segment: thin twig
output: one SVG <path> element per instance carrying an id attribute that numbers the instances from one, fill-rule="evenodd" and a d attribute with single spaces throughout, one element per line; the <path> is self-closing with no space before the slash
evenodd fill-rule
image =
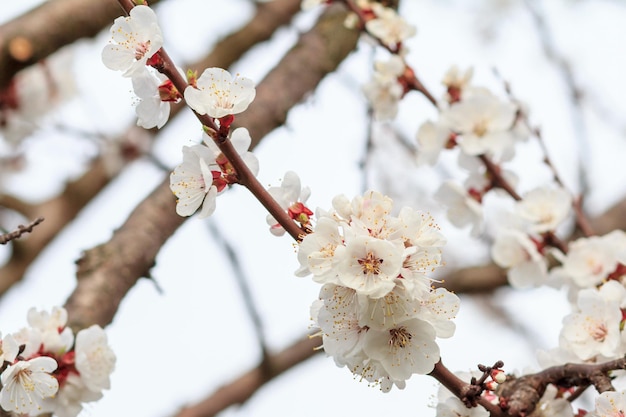
<path id="1" fill-rule="evenodd" d="M 252 322 L 257 339 L 262 352 L 262 364 L 267 363 L 269 355 L 266 339 L 264 333 L 264 326 L 249 285 L 247 276 L 241 267 L 242 263 L 233 246 L 213 221 L 207 223 L 210 231 L 220 247 L 224 252 L 231 267 L 241 294 L 249 317 Z"/>
<path id="2" fill-rule="evenodd" d="M 15 239 L 19 238 L 25 233 L 31 233 L 34 227 L 43 222 L 44 218 L 43 217 L 39 217 L 34 220 L 27 225 L 19 225 L 16 230 L 5 234 L 0 235 L 0 244 L 6 244 L 11 241 Z"/>

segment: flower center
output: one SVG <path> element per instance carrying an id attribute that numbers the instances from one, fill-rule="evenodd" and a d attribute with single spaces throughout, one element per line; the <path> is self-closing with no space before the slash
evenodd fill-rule
<path id="1" fill-rule="evenodd" d="M 150 49 L 150 45 L 151 43 L 149 39 L 148 41 L 141 43 L 143 42 L 138 42 L 135 46 L 135 59 L 138 61 L 142 59 L 148 52 Z"/>
<path id="2" fill-rule="evenodd" d="M 486 121 L 483 120 L 478 122 L 474 125 L 473 132 L 476 136 L 480 137 L 484 136 L 488 129 L 487 130 L 487 125 Z"/>
<path id="3" fill-rule="evenodd" d="M 358 262 L 362 269 L 364 275 L 374 274 L 378 275 L 381 271 L 381 264 L 383 263 L 383 259 L 376 257 L 372 252 L 368 252 L 365 258 L 358 259 Z"/>
<path id="4" fill-rule="evenodd" d="M 33 392 L 35 391 L 35 385 L 32 380 L 31 376 L 32 372 L 30 369 L 22 369 L 16 374 L 15 379 L 25 390 Z"/>
<path id="5" fill-rule="evenodd" d="M 608 329 L 604 323 L 598 323 L 590 329 L 590 333 L 592 337 L 595 341 L 602 342 L 604 341 L 608 333 Z"/>
<path id="6" fill-rule="evenodd" d="M 390 335 L 391 337 L 389 341 L 389 346 L 392 348 L 404 348 L 408 346 L 411 342 L 412 336 L 404 326 L 400 326 L 399 328 L 389 330 Z"/>

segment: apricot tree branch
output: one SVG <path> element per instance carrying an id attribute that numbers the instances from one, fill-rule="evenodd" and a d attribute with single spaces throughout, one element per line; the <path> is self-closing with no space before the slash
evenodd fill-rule
<path id="1" fill-rule="evenodd" d="M 11 241 L 19 238 L 25 233 L 31 233 L 34 227 L 41 223 L 44 219 L 43 217 L 39 217 L 31 222 L 27 225 L 19 225 L 17 229 L 11 232 L 0 235 L 0 244 L 4 245 Z"/>
<path id="2" fill-rule="evenodd" d="M 140 203 L 108 242 L 86 251 L 78 262 L 77 287 L 66 302 L 69 318 L 69 326 L 76 331 L 94 324 L 104 326 L 111 322 L 121 301 L 129 289 L 143 276 L 147 276 L 162 245 L 186 219 L 177 215 L 175 211 L 175 200 L 169 187 L 169 178 L 166 178 L 144 201 Z M 258 86 L 256 98 L 244 114 L 236 120 L 248 129 L 255 144 L 270 131 L 283 123 L 289 110 L 309 92 L 313 90 L 325 75 L 335 69 L 356 45 L 359 33 L 344 29 L 343 23 L 347 12 L 340 7 L 330 7 L 323 13 L 314 27 L 302 36 L 298 42 Z"/>
<path id="3" fill-rule="evenodd" d="M 305 337 L 278 353 L 269 355 L 267 361 L 269 367 L 262 364 L 252 369 L 220 388 L 210 395 L 196 404 L 184 408 L 174 417 L 211 417 L 232 405 L 243 404 L 260 388 L 269 381 L 302 362 L 315 356 L 320 350 L 316 349 L 321 343 L 319 338 L 313 338 Z"/>
<path id="4" fill-rule="evenodd" d="M 104 188 L 115 177 L 106 167 L 102 157 L 95 159 L 87 171 L 78 179 L 69 183 L 61 194 L 52 199 L 37 205 L 26 205 L 9 196 L 0 196 L 0 205 L 16 209 L 29 218 L 36 213 L 44 213 L 48 221 L 38 229 L 38 233 L 32 238 L 25 241 L 13 242 L 13 252 L 8 262 L 0 268 L 0 294 L 2 294 L 15 283 L 22 279 L 27 269 L 40 253 L 65 226 L 71 222 L 84 206 Z M 299 0 L 276 0 L 258 5 L 256 13 L 246 25 L 217 43 L 211 53 L 190 67 L 209 67 L 214 66 L 227 68 L 231 65 L 255 44 L 267 40 L 277 28 L 288 23 L 300 9 Z M 144 130 L 132 125 L 122 136 L 121 143 L 131 142 L 131 138 L 139 134 L 144 134 Z M 176 116 L 184 106 L 176 105 L 172 107 L 170 119 Z M 123 10 L 116 4 L 120 14 Z M 157 130 L 153 129 L 151 134 L 156 134 Z"/>

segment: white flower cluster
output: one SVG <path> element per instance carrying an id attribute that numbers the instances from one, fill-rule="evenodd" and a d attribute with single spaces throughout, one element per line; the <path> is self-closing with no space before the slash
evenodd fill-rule
<path id="1" fill-rule="evenodd" d="M 495 163 L 505 162 L 513 157 L 516 143 L 527 138 L 527 130 L 519 120 L 520 104 L 508 101 L 504 101 L 486 89 L 471 85 L 472 69 L 461 73 L 457 67 L 453 67 L 444 75 L 443 83 L 446 87 L 446 93 L 443 101 L 439 103 L 440 115 L 437 121 L 427 120 L 417 131 L 418 163 L 434 165 L 437 161 L 442 150 L 459 148 L 459 165 L 469 172 L 468 178 L 463 185 L 449 181 L 442 184 L 435 197 L 448 207 L 447 218 L 458 227 L 471 226 L 472 235 L 477 236 L 482 232 L 483 212 L 481 203 L 484 195 L 494 187 L 483 163 L 477 157 L 487 156 Z M 502 169 L 501 174 L 512 186 L 516 181 L 516 176 Z"/>
<path id="2" fill-rule="evenodd" d="M 78 332 L 75 338 L 71 329 L 67 327 L 67 312 L 64 308 L 54 307 L 50 313 L 30 309 L 27 317 L 29 326 L 15 333 L 5 335 L 0 344 L 0 357 L 3 371 L 0 377 L 2 388 L 0 392 L 0 405 L 4 410 L 15 414 L 33 416 L 45 413 L 53 413 L 58 417 L 75 417 L 81 412 L 83 403 L 101 399 L 103 390 L 110 388 L 110 375 L 114 369 L 116 358 L 109 346 L 103 329 L 95 325 Z"/>
<path id="3" fill-rule="evenodd" d="M 624 329 L 626 310 L 626 289 L 623 278 L 626 273 L 626 232 L 617 230 L 605 235 L 578 239 L 570 244 L 566 255 L 558 253 L 554 254 L 562 264 L 552 269 L 549 274 L 548 283 L 555 286 L 566 285 L 570 287 L 570 295 L 573 311 L 564 318 L 559 340 L 559 347 L 549 352 L 543 352 L 542 362 L 546 367 L 554 363 L 575 362 L 601 362 L 626 356 L 626 333 Z"/>
<path id="4" fill-rule="evenodd" d="M 170 110 L 169 102 L 179 101 L 180 95 L 168 80 L 149 66 L 149 62 L 163 45 L 163 36 L 155 12 L 149 7 L 142 4 L 131 9 L 129 16 L 116 18 L 110 30 L 112 37 L 110 44 L 106 45 L 102 52 L 103 63 L 110 69 L 123 72 L 123 76 L 131 78 L 134 91 L 138 99 L 138 103 L 135 108 L 138 118 L 137 125 L 146 128 L 161 127 L 168 121 Z"/>
<path id="5" fill-rule="evenodd" d="M 357 0 L 350 6 L 355 8 L 355 11 L 349 14 L 344 25 L 350 28 L 361 28 L 392 54 L 388 61 L 376 61 L 374 66 L 375 71 L 372 80 L 363 86 L 363 92 L 372 106 L 374 117 L 378 120 L 384 121 L 395 118 L 398 110 L 398 103 L 407 90 L 402 82 L 406 66 L 402 58 L 408 50 L 404 47 L 404 42 L 415 35 L 416 28 L 399 15 L 393 8 L 387 7 L 376 1 L 368 0 Z M 308 9 L 321 4 L 330 4 L 333 0 L 302 0 L 302 9 Z M 356 8 L 360 10 L 356 13 Z"/>
<path id="6" fill-rule="evenodd" d="M 405 92 L 404 87 L 400 82 L 399 79 L 404 72 L 406 66 L 402 58 L 397 55 L 392 55 L 388 61 L 376 61 L 374 67 L 375 71 L 372 80 L 363 86 L 363 92 L 371 104 L 375 119 L 380 120 L 390 120 L 396 117 L 398 110 L 398 105 Z"/>
<path id="7" fill-rule="evenodd" d="M 541 233 L 554 233 L 557 227 L 567 219 L 571 211 L 572 197 L 567 191 L 560 187 L 542 186 L 525 193 L 520 201 L 515 203 L 515 211 L 512 215 L 511 220 L 512 225 L 500 228 L 491 250 L 492 257 L 495 263 L 504 268 L 508 268 L 508 278 L 511 285 L 516 288 L 524 288 L 535 287 L 546 284 L 548 280 L 548 261 L 546 257 L 546 246 Z"/>
<path id="8" fill-rule="evenodd" d="M 338 196 L 333 201 L 333 210 L 329 212 L 318 210 L 317 221 L 312 233 L 308 234 L 299 245 L 298 259 L 301 265 L 296 274 L 300 276 L 313 275 L 313 280 L 321 284 L 320 299 L 314 303 L 311 309 L 312 318 L 319 327 L 326 353 L 333 357 L 338 366 L 346 366 L 356 375 L 388 392 L 394 384 L 402 389 L 412 374 L 428 374 L 440 358 L 436 337 L 448 338 L 454 334 L 455 326 L 452 321 L 459 308 L 459 297 L 442 288 L 433 289 L 428 275 L 441 265 L 441 249 L 446 241 L 431 216 L 406 207 L 396 216 L 391 216 L 392 200 L 376 192 L 371 191 L 350 201 L 346 196 Z"/>
<path id="9" fill-rule="evenodd" d="M 181 216 L 192 216 L 201 206 L 200 219 L 209 216 L 214 212 L 216 205 L 216 197 L 230 185 L 237 182 L 236 172 L 231 164 L 211 138 L 205 133 L 203 137 L 203 144 L 183 148 L 183 163 L 176 167 L 170 177 L 170 187 L 177 199 L 176 211 Z M 197 80 L 196 86 L 188 86 L 184 93 L 187 104 L 199 114 L 205 114 L 230 124 L 233 115 L 243 112 L 255 98 L 256 92 L 253 82 L 246 77 L 232 77 L 228 71 L 220 68 L 207 68 Z M 237 128 L 230 133 L 229 139 L 235 149 L 253 174 L 257 175 L 259 167 L 257 158 L 248 150 L 252 140 L 246 128 Z"/>

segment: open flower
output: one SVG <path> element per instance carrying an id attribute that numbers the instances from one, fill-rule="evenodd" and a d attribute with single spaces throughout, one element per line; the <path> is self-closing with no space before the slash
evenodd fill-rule
<path id="1" fill-rule="evenodd" d="M 114 353 L 108 345 L 107 336 L 103 329 L 97 325 L 92 326 L 78 332 L 76 337 L 75 356 L 76 367 L 86 387 L 90 390 L 96 392 L 110 388 L 110 382 L 109 377 L 115 366 L 116 358 Z"/>
<path id="2" fill-rule="evenodd" d="M 19 361 L 14 364 L 9 366 L 1 375 L 2 389 L 0 393 L 0 405 L 4 410 L 21 414 L 30 414 L 42 409 L 43 401 L 47 398 L 53 397 L 57 392 L 59 387 L 58 382 L 50 373 L 54 371 L 58 366 L 56 361 L 50 357 L 40 356 L 27 361 Z"/>
<path id="3" fill-rule="evenodd" d="M 405 40 L 415 35 L 417 29 L 401 17 L 393 9 L 386 7 L 375 8 L 376 18 L 371 20 L 367 21 L 365 25 L 368 32 L 372 35 L 377 38 L 385 45 L 391 48 L 395 48 Z"/>
<path id="4" fill-rule="evenodd" d="M 207 68 L 197 80 L 196 84 L 197 88 L 190 86 L 185 89 L 184 96 L 189 106 L 199 114 L 208 114 L 210 117 L 219 118 L 240 113 L 246 110 L 249 104 L 254 100 L 256 93 L 253 81 L 247 78 L 237 75 L 234 77 L 226 70 L 219 68 Z"/>
<path id="5" fill-rule="evenodd" d="M 481 233 L 483 224 L 483 209 L 481 203 L 467 190 L 462 186 L 450 180 L 443 183 L 435 194 L 435 199 L 447 206 L 447 218 L 453 225 L 460 228 L 471 224 L 471 235 L 475 237 Z"/>
<path id="6" fill-rule="evenodd" d="M 379 361 L 389 376 L 395 380 L 407 380 L 413 373 L 426 374 L 433 370 L 434 366 L 440 359 L 439 348 L 435 341 L 435 331 L 430 324 L 422 320 L 414 318 L 403 322 L 395 327 L 387 330 L 377 330 L 371 329 L 366 333 L 363 343 L 363 348 L 366 354 L 371 358 Z"/>
<path id="7" fill-rule="evenodd" d="M 196 212 L 201 205 L 202 209 L 200 215 L 201 218 L 211 215 L 215 209 L 215 199 L 218 191 L 216 187 L 212 186 L 213 180 L 213 175 L 212 170 L 218 169 L 216 165 L 214 155 L 206 146 L 200 145 L 195 145 L 191 147 L 183 146 L 183 160 L 182 164 L 176 167 L 170 178 L 170 187 L 177 199 L 176 211 L 179 216 L 190 216 Z"/>
<path id="8" fill-rule="evenodd" d="M 128 17 L 118 17 L 111 28 L 112 42 L 103 49 L 102 56 L 103 63 L 110 69 L 124 72 L 124 76 L 129 77 L 144 69 L 148 59 L 152 57 L 163 45 L 163 37 L 154 12 L 149 6 L 140 5 L 133 8 Z"/>
<path id="9" fill-rule="evenodd" d="M 517 211 L 521 218 L 528 222 L 530 226 L 530 230 L 536 233 L 541 233 L 555 230 L 558 225 L 566 218 L 571 209 L 572 201 L 572 197 L 565 189 L 561 188 L 540 187 L 532 190 L 524 195 L 524 199 L 517 203 Z"/>
<path id="10" fill-rule="evenodd" d="M 614 392 L 610 391 L 604 392 L 596 399 L 595 404 L 596 407 L 594 411 L 588 414 L 589 417 L 614 417 L 623 415 L 626 408 L 626 391 L 623 390 L 619 392 Z"/>
<path id="11" fill-rule="evenodd" d="M 231 163 L 222 153 L 218 146 L 205 133 L 204 138 L 205 145 L 195 145 L 191 147 L 183 146 L 183 163 L 176 167 L 170 178 L 170 188 L 177 198 L 176 212 L 181 216 L 192 216 L 201 205 L 200 219 L 209 216 L 214 212 L 216 205 L 216 197 L 230 185 L 238 181 L 237 173 Z M 234 148 L 241 157 L 254 176 L 258 173 L 258 160 L 248 149 L 251 143 L 251 138 L 246 128 L 238 128 L 231 133 L 230 140 Z"/>
<path id="12" fill-rule="evenodd" d="M 160 96 L 159 89 L 163 82 L 167 82 L 167 78 L 160 74 L 149 71 L 142 71 L 132 77 L 133 90 L 140 100 L 135 109 L 138 118 L 137 125 L 147 129 L 155 127 L 160 128 L 167 122 L 170 112 L 170 106 L 169 102 L 163 101 Z"/>
<path id="13" fill-rule="evenodd" d="M 346 242 L 346 246 L 341 246 L 336 249 L 335 253 L 340 261 L 337 268 L 337 272 L 340 281 L 344 286 L 355 289 L 357 293 L 375 298 L 383 297 L 395 287 L 395 278 L 399 275 L 403 259 L 403 247 L 394 242 L 386 240 L 373 238 L 368 236 L 358 236 Z"/>
<path id="14" fill-rule="evenodd" d="M 516 116 L 517 106 L 509 102 L 504 102 L 489 93 L 475 94 L 459 102 L 453 104 L 441 114 L 441 122 L 460 135 L 461 139 L 459 144 L 463 152 L 469 155 L 477 155 L 488 154 L 498 159 L 511 154 L 514 143 L 514 138 L 511 132 Z"/>
<path id="15" fill-rule="evenodd" d="M 514 288 L 526 288 L 540 286 L 546 282 L 548 277 L 547 270 L 547 261 L 539 251 L 536 244 L 528 235 L 521 231 L 513 228 L 503 228 L 497 235 L 491 251 L 492 258 L 497 265 L 504 268 L 509 268 L 507 275 L 510 283 Z"/>
<path id="16" fill-rule="evenodd" d="M 600 289 L 592 288 L 583 289 L 578 294 L 577 306 L 579 311 L 566 316 L 563 320 L 563 326 L 560 337 L 560 346 L 572 352 L 583 360 L 588 360 L 600 355 L 609 358 L 616 358 L 624 355 L 624 349 L 621 342 L 620 324 L 622 319 L 622 312 L 620 304 L 626 295 L 626 289 L 616 281 L 608 281 Z"/>

